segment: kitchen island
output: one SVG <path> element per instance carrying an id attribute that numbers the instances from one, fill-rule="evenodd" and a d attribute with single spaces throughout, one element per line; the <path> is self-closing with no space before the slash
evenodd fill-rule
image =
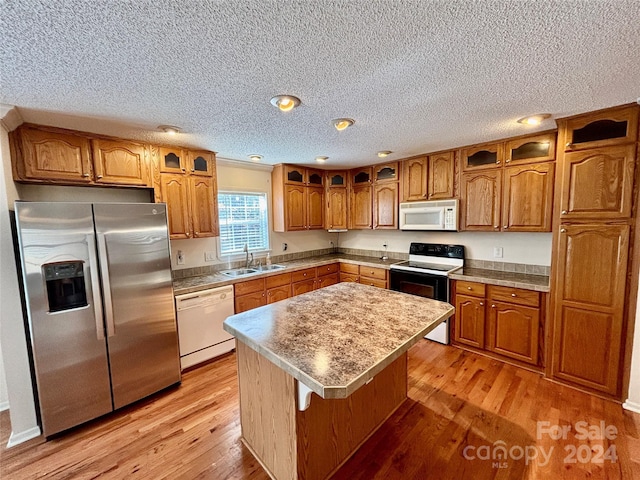
<path id="1" fill-rule="evenodd" d="M 407 350 L 440 323 L 451 316 L 454 310 L 450 304 L 350 282 L 338 284 L 229 317 L 224 323 L 225 330 L 236 336 L 242 440 L 272 477 L 278 479 L 324 479 L 343 464 L 407 398 Z"/>

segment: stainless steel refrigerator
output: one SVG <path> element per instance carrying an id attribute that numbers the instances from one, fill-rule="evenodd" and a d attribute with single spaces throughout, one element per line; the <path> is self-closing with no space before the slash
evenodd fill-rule
<path id="1" fill-rule="evenodd" d="M 169 240 L 165 204 L 103 204 L 15 202 L 16 228 L 21 262 L 30 340 L 42 429 L 46 437 L 124 406 L 180 381 L 179 351 L 170 265 Z"/>

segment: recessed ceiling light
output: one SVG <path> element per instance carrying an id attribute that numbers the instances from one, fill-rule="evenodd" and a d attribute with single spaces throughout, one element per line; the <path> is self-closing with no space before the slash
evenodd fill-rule
<path id="1" fill-rule="evenodd" d="M 380 151 L 376 153 L 379 158 L 383 158 L 386 157 L 392 153 L 394 153 L 391 151 Z"/>
<path id="2" fill-rule="evenodd" d="M 263 157 L 261 155 L 257 154 L 251 154 L 247 156 L 251 159 L 249 160 L 251 160 L 255 162 L 259 162 L 261 161 Z"/>
<path id="3" fill-rule="evenodd" d="M 339 131 L 345 130 L 347 128 L 351 126 L 355 123 L 355 120 L 348 118 L 337 118 L 339 119 L 334 119 L 332 122 L 335 128 Z"/>
<path id="4" fill-rule="evenodd" d="M 158 130 L 162 131 L 171 135 L 174 135 L 180 132 L 181 130 L 179 127 L 167 125 L 159 125 Z"/>
<path id="5" fill-rule="evenodd" d="M 271 104 L 279 109 L 284 112 L 287 112 L 300 105 L 301 102 L 299 98 L 289 95 L 279 95 L 271 98 Z"/>
<path id="6" fill-rule="evenodd" d="M 324 156 L 319 156 L 315 157 L 316 162 L 321 163 L 325 163 L 328 159 L 330 157 Z"/>
<path id="7" fill-rule="evenodd" d="M 542 121 L 551 117 L 551 115 L 549 114 L 537 114 L 518 119 L 517 122 L 526 125 L 535 126 L 539 125 Z"/>

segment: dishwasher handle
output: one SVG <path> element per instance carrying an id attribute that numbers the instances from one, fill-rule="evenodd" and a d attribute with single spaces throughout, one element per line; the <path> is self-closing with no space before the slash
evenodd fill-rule
<path id="1" fill-rule="evenodd" d="M 203 307 L 217 304 L 229 300 L 233 301 L 233 287 L 232 287 L 207 290 L 183 295 L 176 296 L 176 311 L 182 311 L 194 308 Z"/>

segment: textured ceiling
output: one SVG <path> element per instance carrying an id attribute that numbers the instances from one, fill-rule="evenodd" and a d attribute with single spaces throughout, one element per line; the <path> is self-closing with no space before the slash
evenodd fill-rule
<path id="1" fill-rule="evenodd" d="M 337 165 L 354 166 L 377 162 L 377 150 L 392 150 L 397 158 L 556 127 L 552 118 L 535 129 L 514 123 L 517 118 L 534 113 L 551 113 L 555 118 L 634 101 L 640 96 L 640 0 L 471 0 L 459 1 L 343 0 L 253 0 L 249 1 L 203 0 L 0 0 L 0 103 L 18 106 L 24 120 L 158 142 L 172 142 L 215 150 L 220 157 L 246 160 L 249 153 L 263 154 L 265 163 L 285 162 L 311 164 L 316 155 L 330 156 L 326 168 Z M 271 96 L 287 93 L 300 97 L 303 105 L 285 115 L 269 104 Z M 185 133 L 171 139 L 152 130 L 162 123 L 180 126 Z M 355 126 L 339 133 L 330 124 L 331 119 L 344 116 L 356 119 Z"/>

